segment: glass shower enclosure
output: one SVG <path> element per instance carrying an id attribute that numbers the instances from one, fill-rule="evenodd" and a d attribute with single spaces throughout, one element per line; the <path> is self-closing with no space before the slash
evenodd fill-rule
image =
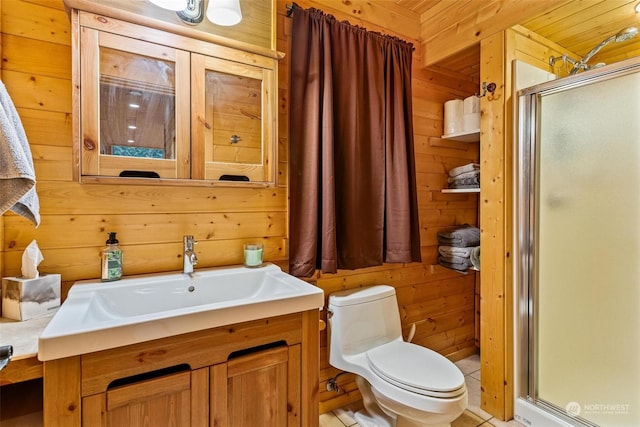
<path id="1" fill-rule="evenodd" d="M 640 426 L 640 57 L 521 90 L 518 94 L 518 153 L 515 167 L 518 179 L 515 233 L 517 252 L 515 315 L 516 420 L 528 426 Z"/>

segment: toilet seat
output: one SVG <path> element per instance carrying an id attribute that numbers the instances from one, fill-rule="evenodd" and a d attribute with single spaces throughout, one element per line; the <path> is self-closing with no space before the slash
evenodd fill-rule
<path id="1" fill-rule="evenodd" d="M 426 396 L 441 398 L 450 398 L 460 396 L 465 390 L 464 376 L 454 364 L 443 356 L 429 349 L 410 343 L 399 341 L 395 341 L 374 348 L 366 352 L 367 361 L 373 372 L 386 381 L 402 389 Z"/>

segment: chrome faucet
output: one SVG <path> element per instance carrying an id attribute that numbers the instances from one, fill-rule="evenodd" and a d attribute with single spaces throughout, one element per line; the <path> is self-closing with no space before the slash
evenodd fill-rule
<path id="1" fill-rule="evenodd" d="M 194 271 L 194 267 L 198 262 L 198 260 L 194 249 L 194 245 L 198 243 L 192 235 L 185 235 L 183 238 L 183 273 L 188 274 L 192 274 Z"/>

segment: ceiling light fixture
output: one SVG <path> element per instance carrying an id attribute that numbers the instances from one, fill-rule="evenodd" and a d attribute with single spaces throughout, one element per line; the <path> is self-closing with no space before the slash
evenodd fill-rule
<path id="1" fill-rule="evenodd" d="M 222 26 L 231 26 L 236 25 L 242 21 L 242 14 L 240 6 L 240 0 L 208 0 L 208 4 L 206 10 L 206 16 L 208 20 L 217 25 Z M 149 0 L 154 4 L 165 9 L 177 11 L 177 16 L 184 22 L 191 25 L 195 25 L 203 21 L 204 14 L 204 4 L 205 0 Z M 177 9 L 174 7 L 182 7 Z"/>
<path id="2" fill-rule="evenodd" d="M 242 19 L 242 15 L 240 7 L 239 0 L 210 0 L 207 9 L 206 16 L 208 20 L 217 25 L 224 26 L 232 26 L 240 23 Z"/>
<path id="3" fill-rule="evenodd" d="M 634 9 L 635 11 L 635 13 L 640 13 L 640 2 L 636 4 Z"/>
<path id="4" fill-rule="evenodd" d="M 184 10 L 187 6 L 188 0 L 148 0 L 152 3 L 160 7 L 168 10 L 177 11 Z"/>

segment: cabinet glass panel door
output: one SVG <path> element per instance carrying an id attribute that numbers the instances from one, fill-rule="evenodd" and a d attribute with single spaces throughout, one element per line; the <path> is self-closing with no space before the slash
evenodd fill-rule
<path id="1" fill-rule="evenodd" d="M 261 182 L 274 180 L 272 171 L 274 131 L 274 115 L 269 105 L 275 105 L 273 98 L 274 70 L 201 55 L 193 55 L 192 63 L 194 87 L 193 92 L 194 124 L 194 152 L 200 152 L 203 158 L 204 166 L 202 179 L 219 180 L 257 181 Z"/>
<path id="2" fill-rule="evenodd" d="M 255 78 L 244 76 L 238 76 L 222 72 L 207 70 L 205 74 L 206 121 L 213 124 L 211 131 L 207 132 L 205 145 L 207 160 L 214 162 L 260 165 L 262 161 L 262 110 L 262 85 L 261 74 Z"/>
<path id="3" fill-rule="evenodd" d="M 103 47 L 100 51 L 100 142 L 101 154 L 120 156 L 163 159 L 175 159 L 175 65 L 170 62 Z M 143 82 L 139 79 L 145 76 L 149 76 Z"/>
<path id="4" fill-rule="evenodd" d="M 176 108 L 182 105 L 188 106 L 188 84 L 184 87 L 180 86 L 181 77 L 188 82 L 189 53 L 162 46 L 83 28 L 82 87 L 83 152 L 82 167 L 83 175 L 120 176 L 141 174 L 166 178 L 189 178 L 189 108 Z"/>

